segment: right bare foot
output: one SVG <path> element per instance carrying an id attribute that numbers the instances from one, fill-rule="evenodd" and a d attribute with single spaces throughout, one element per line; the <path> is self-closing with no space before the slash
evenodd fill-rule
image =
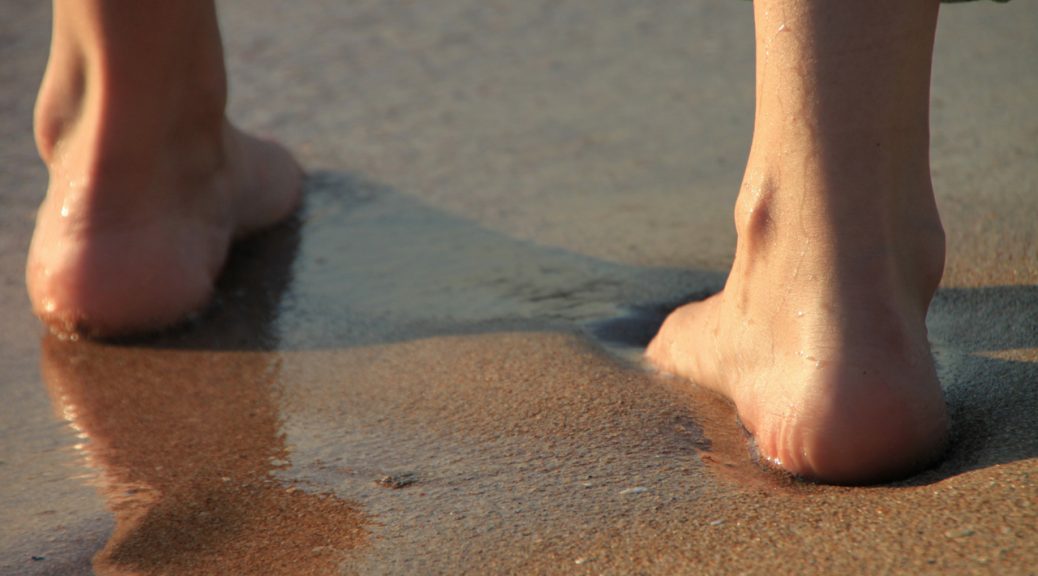
<path id="1" fill-rule="evenodd" d="M 757 108 L 753 142 L 743 187 L 735 210 L 739 245 L 725 291 L 705 301 L 684 306 L 671 314 L 646 352 L 650 362 L 730 398 L 763 457 L 791 473 L 831 482 L 852 483 L 881 480 L 911 472 L 936 458 L 948 436 L 948 417 L 927 340 L 925 314 L 943 271 L 944 237 L 932 189 L 929 165 L 929 77 L 938 7 L 937 0 L 834 3 L 823 0 L 755 0 L 754 5 L 757 48 Z"/>
<path id="2" fill-rule="evenodd" d="M 288 217 L 299 201 L 301 171 L 282 147 L 242 134 L 224 118 L 226 88 L 215 13 L 190 3 L 166 6 L 171 26 L 190 27 L 197 35 L 184 37 L 145 28 L 164 20 L 143 3 L 107 12 L 90 2 L 56 3 L 55 30 L 50 60 L 37 102 L 35 122 L 38 148 L 50 171 L 50 186 L 39 210 L 27 264 L 27 286 L 35 312 L 55 330 L 109 336 L 159 329 L 180 321 L 206 304 L 233 239 Z M 137 17 L 141 29 L 104 29 L 120 19 Z M 135 33 L 156 35 L 152 39 L 131 38 Z"/>
<path id="3" fill-rule="evenodd" d="M 887 479 L 920 468 L 939 455 L 949 433 L 946 409 L 927 341 L 925 315 L 943 268 L 943 238 L 936 212 L 886 228 L 895 234 L 890 239 L 855 234 L 853 228 L 811 227 L 815 234 L 803 234 L 782 216 L 790 213 L 776 206 L 778 195 L 748 188 L 738 204 L 739 246 L 725 290 L 704 301 L 688 304 L 671 313 L 648 349 L 645 356 L 660 369 L 685 377 L 732 400 L 744 426 L 754 436 L 758 453 L 774 466 L 804 477 L 838 483 L 855 483 Z"/>

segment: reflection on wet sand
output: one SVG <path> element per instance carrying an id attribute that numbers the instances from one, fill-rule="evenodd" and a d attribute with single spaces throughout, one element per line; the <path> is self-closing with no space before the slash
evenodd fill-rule
<path id="1" fill-rule="evenodd" d="M 205 322 L 205 329 L 164 336 L 144 346 L 62 341 L 50 334 L 42 339 L 41 372 L 56 408 L 85 439 L 78 446 L 90 466 L 100 472 L 99 486 L 117 523 L 105 547 L 93 557 L 94 570 L 101 574 L 252 574 L 323 574 L 333 572 L 367 537 L 365 516 L 354 505 L 326 494 L 313 494 L 276 480 L 273 472 L 288 465 L 288 451 L 282 434 L 277 394 L 280 371 L 279 355 L 264 350 L 273 343 L 269 327 L 286 280 L 297 240 L 292 230 L 267 235 L 239 252 L 221 292 L 250 294 L 229 303 Z"/>
<path id="2" fill-rule="evenodd" d="M 328 572 L 365 539 L 364 516 L 352 505 L 328 495 L 311 494 L 277 482 L 271 473 L 288 459 L 273 393 L 279 369 L 271 356 L 253 352 L 219 353 L 137 350 L 86 343 L 61 342 L 49 335 L 42 341 L 44 378 L 57 406 L 85 438 L 82 448 L 89 463 L 101 471 L 101 489 L 116 519 L 116 527 L 105 548 L 93 558 L 97 573 L 227 573 L 299 574 Z"/>

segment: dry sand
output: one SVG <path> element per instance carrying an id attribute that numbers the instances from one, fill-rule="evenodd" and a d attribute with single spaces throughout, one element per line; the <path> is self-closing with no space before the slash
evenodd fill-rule
<path id="1" fill-rule="evenodd" d="M 766 474 L 752 464 L 732 411 L 722 401 L 639 367 L 637 350 L 669 305 L 720 286 L 732 251 L 731 209 L 752 125 L 752 22 L 749 3 L 631 3 L 385 2 L 222 2 L 235 117 L 245 126 L 285 139 L 313 172 L 301 217 L 238 249 L 212 312 L 193 326 L 159 338 L 121 343 L 68 342 L 44 334 L 30 313 L 20 271 L 46 174 L 32 151 L 31 106 L 46 54 L 49 7 L 33 1 L 9 0 L 0 19 L 3 194 L 0 201 L 0 574 L 592 573 L 596 574 L 751 573 L 1038 574 L 1038 168 L 1034 159 L 1038 4 L 977 4 L 943 8 L 934 75 L 933 148 L 935 183 L 949 238 L 948 270 L 928 323 L 954 421 L 954 444 L 940 466 L 895 484 L 865 488 L 813 486 Z"/>

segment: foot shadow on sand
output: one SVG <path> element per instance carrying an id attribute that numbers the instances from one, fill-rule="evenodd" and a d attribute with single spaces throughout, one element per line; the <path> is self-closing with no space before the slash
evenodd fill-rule
<path id="1" fill-rule="evenodd" d="M 941 381 L 944 387 L 952 418 L 952 442 L 947 456 L 938 467 L 905 482 L 909 484 L 925 484 L 969 471 L 1038 457 L 1038 360 L 1038 286 L 990 286 L 977 288 L 952 288 L 940 290 L 931 306 L 928 318 L 928 327 Z"/>
<path id="2" fill-rule="evenodd" d="M 601 341 L 622 346 L 635 345 L 656 330 L 666 310 L 683 301 L 718 291 L 725 277 L 719 272 L 630 266 L 602 260 L 509 237 L 425 205 L 407 195 L 347 174 L 320 172 L 308 177 L 305 206 L 294 219 L 238 244 L 219 283 L 212 306 L 200 318 L 171 331 L 149 337 L 120 340 L 116 343 L 132 347 L 234 350 L 316 350 L 391 343 L 433 336 L 475 334 L 496 331 L 581 330 Z"/>

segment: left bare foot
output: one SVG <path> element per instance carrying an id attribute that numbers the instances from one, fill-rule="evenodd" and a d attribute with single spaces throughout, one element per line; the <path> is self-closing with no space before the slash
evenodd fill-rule
<path id="1" fill-rule="evenodd" d="M 57 331 L 109 336 L 160 329 L 180 321 L 207 304 L 233 240 L 289 216 L 300 199 L 301 171 L 286 149 L 240 132 L 225 119 L 226 77 L 214 6 L 205 2 L 100 2 L 96 0 L 63 0 L 55 3 L 55 19 L 50 58 L 36 104 L 35 127 L 38 150 L 50 173 L 50 184 L 38 213 L 26 269 L 27 288 L 36 314 Z"/>

